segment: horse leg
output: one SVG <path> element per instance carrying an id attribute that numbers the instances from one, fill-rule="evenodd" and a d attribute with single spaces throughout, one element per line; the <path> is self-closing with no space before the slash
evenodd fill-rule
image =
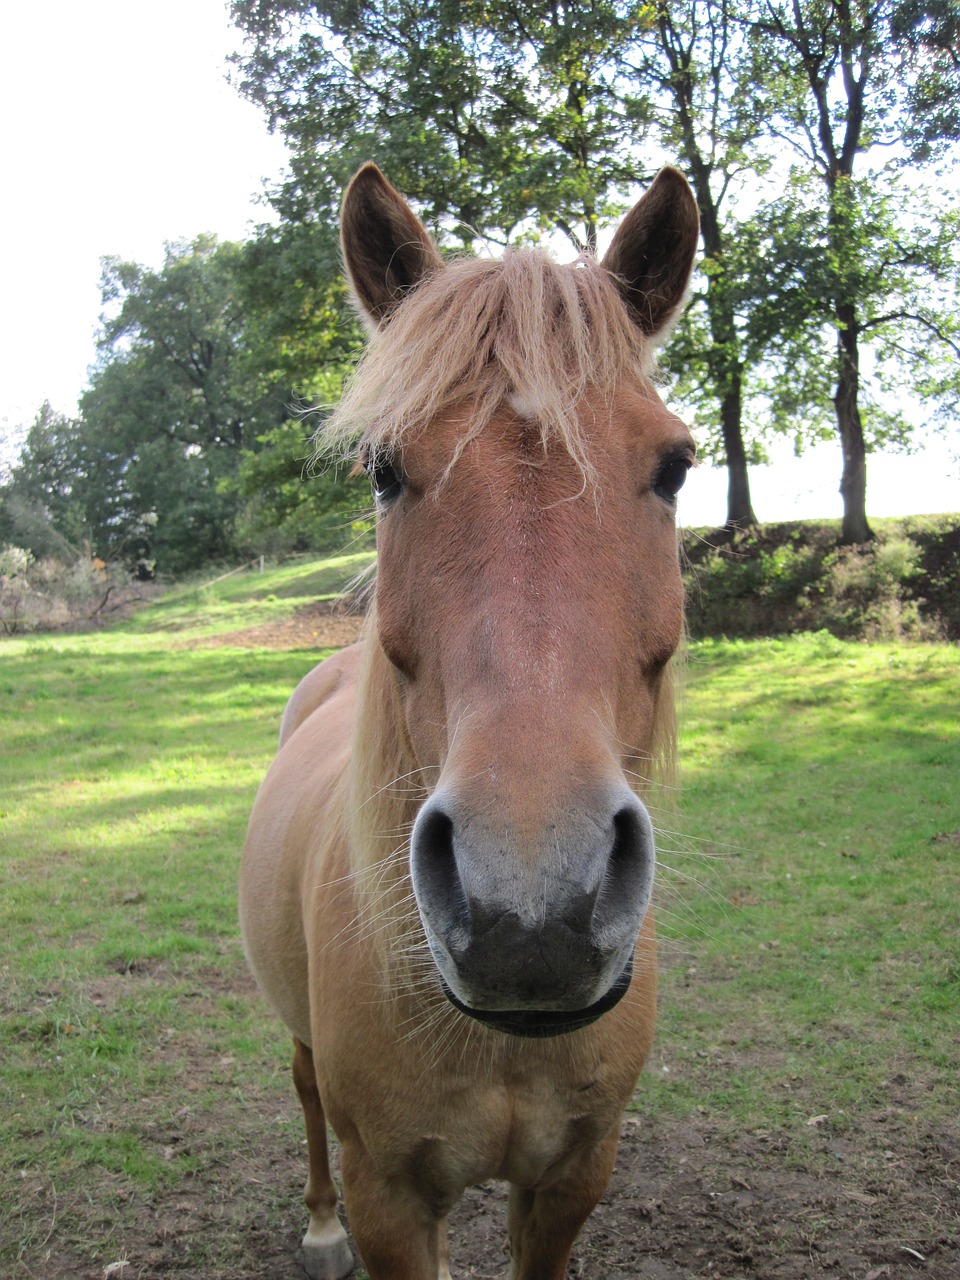
<path id="1" fill-rule="evenodd" d="M 381 1176 L 361 1142 L 344 1139 L 341 1148 L 341 1163 L 346 1211 L 357 1248 L 371 1280 L 448 1280 L 445 1209 L 431 1204 L 407 1182 Z"/>
<path id="2" fill-rule="evenodd" d="M 354 1270 L 354 1261 L 346 1234 L 336 1214 L 337 1194 L 329 1167 L 325 1117 L 317 1085 L 311 1049 L 295 1038 L 293 1078 L 303 1111 L 308 1149 L 308 1180 L 303 1197 L 310 1212 L 309 1226 L 302 1242 L 305 1269 L 312 1280 L 342 1280 Z"/>
<path id="3" fill-rule="evenodd" d="M 438 1225 L 438 1280 L 452 1280 L 449 1268 L 449 1249 L 446 1217 Z"/>
<path id="4" fill-rule="evenodd" d="M 620 1134 L 615 1131 L 558 1182 L 540 1190 L 531 1191 L 511 1185 L 509 1201 L 508 1224 L 512 1264 L 511 1280 L 564 1280 L 574 1242 L 581 1228 L 604 1192 L 612 1172 Z"/>

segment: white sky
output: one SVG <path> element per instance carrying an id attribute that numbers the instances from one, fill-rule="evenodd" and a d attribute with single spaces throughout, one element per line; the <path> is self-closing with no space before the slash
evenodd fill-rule
<path id="1" fill-rule="evenodd" d="M 269 136 L 260 114 L 226 83 L 225 57 L 241 43 L 228 22 L 226 0 L 167 0 L 162 6 L 139 0 L 48 0 L 42 5 L 8 4 L 0 24 L 0 164 L 5 194 L 0 204 L 0 243 L 3 255 L 0 315 L 0 440 L 30 423 L 45 398 L 63 412 L 73 412 L 93 358 L 99 311 L 99 258 L 107 254 L 160 266 L 165 242 L 213 231 L 223 239 L 239 239 L 269 214 L 255 201 L 264 181 L 280 175 L 285 155 L 281 140 Z M 960 510 L 960 443 L 939 438 L 920 456 L 870 458 L 868 508 L 873 516 Z M 761 521 L 839 515 L 839 445 L 827 445 L 810 452 L 798 465 L 786 445 L 773 466 L 751 470 L 754 506 Z M 721 523 L 724 515 L 725 474 L 705 467 L 692 475 L 681 499 L 681 519 L 691 525 Z"/>
<path id="2" fill-rule="evenodd" d="M 228 23 L 225 0 L 166 0 L 162 5 L 136 0 L 47 0 L 41 4 L 9 4 L 0 23 L 0 166 L 5 194 L 0 204 L 3 303 L 0 312 L 0 425 L 29 424 L 45 398 L 63 412 L 72 412 L 94 357 L 94 338 L 99 316 L 99 258 L 112 255 L 160 266 L 164 243 L 213 231 L 223 239 L 241 239 L 252 225 L 269 217 L 253 198 L 283 167 L 286 152 L 279 138 L 269 136 L 259 112 L 226 83 L 225 59 L 241 42 Z"/>

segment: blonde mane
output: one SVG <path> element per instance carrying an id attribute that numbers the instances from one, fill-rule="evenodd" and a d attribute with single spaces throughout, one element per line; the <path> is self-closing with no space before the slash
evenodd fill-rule
<path id="1" fill-rule="evenodd" d="M 403 302 L 389 322 L 372 339 L 337 409 L 320 429 L 315 440 L 318 455 L 344 456 L 362 439 L 365 447 L 397 449 L 407 437 L 418 435 L 439 413 L 469 400 L 471 428 L 459 447 L 481 432 L 505 401 L 536 418 L 544 441 L 559 439 L 587 477 L 594 473 L 577 408 L 589 390 L 610 391 L 625 379 L 649 374 L 654 348 L 632 321 L 613 276 L 593 258 L 583 257 L 571 265 L 559 265 L 537 249 L 514 249 L 498 260 L 461 259 L 433 273 Z"/>

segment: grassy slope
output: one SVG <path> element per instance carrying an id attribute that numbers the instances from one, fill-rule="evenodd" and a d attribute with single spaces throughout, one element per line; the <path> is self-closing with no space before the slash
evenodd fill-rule
<path id="1" fill-rule="evenodd" d="M 112 633 L 9 641 L 0 646 L 0 734 L 4 743 L 0 823 L 0 990 L 4 1045 L 0 1063 L 0 1263 L 4 1274 L 48 1274 L 52 1251 L 70 1276 L 114 1260 L 130 1236 L 129 1212 L 166 1188 L 188 1197 L 193 1177 L 229 1184 L 251 1173 L 251 1152 L 287 1150 L 293 1187 L 300 1179 L 298 1123 L 286 1078 L 286 1040 L 247 980 L 234 922 L 236 861 L 252 796 L 272 753 L 282 702 L 316 655 L 210 646 L 210 637 L 278 616 L 357 571 L 354 565 L 294 567 L 168 598 Z M 893 1080 L 909 1081 L 897 1096 L 919 1122 L 956 1124 L 960 953 L 956 904 L 960 897 L 960 651 L 954 646 L 854 645 L 821 635 L 757 642 L 699 642 L 691 646 L 682 744 L 684 789 L 678 835 L 664 832 L 660 904 L 664 975 L 660 1040 L 636 1104 L 684 1113 L 705 1108 L 722 1124 L 750 1123 L 802 1137 L 811 1114 L 828 1114 L 841 1130 L 863 1109 L 883 1106 Z M 237 1230 L 205 1245 L 207 1273 L 229 1275 L 243 1238 Z M 297 1231 L 300 1216 L 289 1187 L 281 1199 Z"/>

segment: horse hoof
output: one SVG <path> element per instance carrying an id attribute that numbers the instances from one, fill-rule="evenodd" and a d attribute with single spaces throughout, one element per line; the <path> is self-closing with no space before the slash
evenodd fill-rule
<path id="1" fill-rule="evenodd" d="M 303 1261 L 308 1276 L 313 1280 L 343 1280 L 354 1271 L 354 1260 L 348 1241 L 344 1238 L 333 1243 L 322 1245 L 303 1243 Z"/>

